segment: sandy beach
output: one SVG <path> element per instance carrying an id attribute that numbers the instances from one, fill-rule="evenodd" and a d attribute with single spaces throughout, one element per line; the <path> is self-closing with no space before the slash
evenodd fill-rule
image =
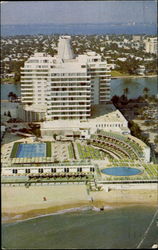
<path id="1" fill-rule="evenodd" d="M 111 189 L 108 193 L 106 190 L 90 192 L 88 196 L 86 185 L 76 184 L 68 184 L 66 185 L 38 186 L 32 186 L 28 188 L 21 186 L 2 186 L 2 218 L 5 218 L 4 222 L 8 222 L 17 221 L 19 214 L 21 219 L 31 218 L 43 214 L 47 214 L 58 211 L 71 208 L 87 206 L 93 206 L 97 207 L 106 206 L 111 205 L 109 206 L 116 207 L 125 206 L 135 204 L 142 204 L 156 206 L 158 205 L 158 191 L 156 187 L 157 183 L 152 189 L 148 188 L 138 189 L 123 188 L 119 189 Z M 46 196 L 46 200 L 42 199 Z"/>

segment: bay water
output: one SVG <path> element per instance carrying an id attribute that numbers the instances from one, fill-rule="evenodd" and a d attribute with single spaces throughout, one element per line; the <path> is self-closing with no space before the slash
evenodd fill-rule
<path id="1" fill-rule="evenodd" d="M 16 84 L 12 83 L 13 84 L 8 84 L 4 83 L 6 84 L 1 84 L 1 100 L 7 100 L 9 99 L 8 96 L 9 93 L 12 92 L 19 96 L 20 96 L 21 91 L 20 90 L 20 84 Z"/>
<path id="2" fill-rule="evenodd" d="M 130 98 L 136 98 L 139 96 L 143 96 L 144 94 L 144 88 L 148 88 L 148 95 L 150 96 L 154 95 L 154 96 L 158 94 L 158 86 L 157 77 L 147 77 L 143 78 L 139 77 L 140 78 L 136 78 L 112 79 L 111 82 L 111 97 L 115 95 L 116 95 L 120 96 L 124 94 L 124 89 L 127 88 L 128 88 L 128 92 L 127 97 Z"/>
<path id="3" fill-rule="evenodd" d="M 116 79 L 112 79 L 111 82 L 111 97 L 115 95 L 121 96 L 124 92 L 124 88 L 128 88 L 128 98 L 136 98 L 140 95 L 144 95 L 144 91 L 143 93 L 144 88 L 148 88 L 149 90 L 148 95 L 156 95 L 158 92 L 158 88 L 157 77 L 153 77 L 145 78 L 141 77 L 143 78 L 132 78 Z M 20 84 L 1 84 L 1 99 L 3 100 L 7 100 L 9 92 L 13 92 L 19 96 L 20 96 Z"/>

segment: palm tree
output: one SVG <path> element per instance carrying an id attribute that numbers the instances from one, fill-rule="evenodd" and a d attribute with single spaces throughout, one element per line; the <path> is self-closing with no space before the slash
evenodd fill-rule
<path id="1" fill-rule="evenodd" d="M 8 116 L 11 117 L 11 114 L 9 110 L 8 112 Z"/>
<path id="2" fill-rule="evenodd" d="M 13 92 L 12 99 L 13 100 L 17 99 L 17 95 L 14 93 Z"/>
<path id="3" fill-rule="evenodd" d="M 111 101 L 115 104 L 117 104 L 118 103 L 120 98 L 118 97 L 120 96 L 114 95 L 111 99 Z"/>
<path id="4" fill-rule="evenodd" d="M 13 92 L 9 92 L 8 97 L 9 99 L 10 97 L 10 101 L 11 100 L 14 94 Z"/>
<path id="5" fill-rule="evenodd" d="M 8 97 L 10 100 L 11 101 L 17 99 L 17 95 L 15 93 L 11 92 L 9 92 Z"/>
<path id="6" fill-rule="evenodd" d="M 150 91 L 149 88 L 145 87 L 143 90 L 143 92 L 146 99 L 148 96 L 148 92 Z"/>
<path id="7" fill-rule="evenodd" d="M 124 88 L 123 90 L 124 92 L 124 96 L 125 94 L 126 98 L 129 92 L 129 89 L 128 88 Z"/>

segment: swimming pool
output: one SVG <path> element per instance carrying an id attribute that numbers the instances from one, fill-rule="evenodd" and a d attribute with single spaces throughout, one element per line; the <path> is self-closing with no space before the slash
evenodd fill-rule
<path id="1" fill-rule="evenodd" d="M 110 168 L 107 168 L 100 171 L 104 174 L 116 176 L 128 176 L 140 174 L 142 171 L 138 169 L 134 168 L 124 167 L 114 167 Z"/>
<path id="2" fill-rule="evenodd" d="M 37 144 L 19 144 L 18 149 L 16 155 L 17 158 L 22 158 L 26 157 L 30 158 L 35 157 L 45 157 L 46 155 L 46 144 L 44 143 L 39 143 Z"/>

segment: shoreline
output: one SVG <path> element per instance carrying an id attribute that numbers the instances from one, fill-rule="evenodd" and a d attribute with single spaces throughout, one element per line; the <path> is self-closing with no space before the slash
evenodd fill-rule
<path id="1" fill-rule="evenodd" d="M 18 82 L 14 82 L 6 81 L 5 82 L 1 82 L 1 84 L 11 84 L 20 85 L 22 83 Z"/>
<path id="2" fill-rule="evenodd" d="M 141 76 L 137 75 L 139 76 L 134 75 L 130 75 L 128 76 L 112 76 L 111 79 L 119 79 L 132 78 L 148 78 L 157 77 L 157 75 L 147 75 Z"/>
<path id="3" fill-rule="evenodd" d="M 100 207 L 104 207 L 106 211 L 127 206 L 141 205 L 146 206 L 158 206 L 158 189 L 152 189 L 112 189 L 108 192 L 104 191 L 91 191 L 88 195 L 86 185 L 72 185 L 68 184 L 66 185 L 34 187 L 30 188 L 20 187 L 2 187 L 2 223 L 10 223 L 20 221 L 37 217 L 41 216 L 45 216 L 53 214 L 59 214 L 69 212 L 88 210 L 100 211 Z M 43 200 L 43 196 L 47 197 L 46 201 Z"/>
<path id="4" fill-rule="evenodd" d="M 157 203 L 134 202 L 118 203 L 106 203 L 103 201 L 99 201 L 91 203 L 90 202 L 86 204 L 82 203 L 78 204 L 78 203 L 73 204 L 69 204 L 57 207 L 50 207 L 46 209 L 37 209 L 22 213 L 2 213 L 2 224 L 21 222 L 34 219 L 41 217 L 45 217 L 50 216 L 63 214 L 70 213 L 75 213 L 84 211 L 88 211 L 101 212 L 100 208 L 103 208 L 103 211 L 107 212 L 111 210 L 125 208 L 125 207 L 142 206 L 149 207 L 153 207 L 157 208 Z"/>

